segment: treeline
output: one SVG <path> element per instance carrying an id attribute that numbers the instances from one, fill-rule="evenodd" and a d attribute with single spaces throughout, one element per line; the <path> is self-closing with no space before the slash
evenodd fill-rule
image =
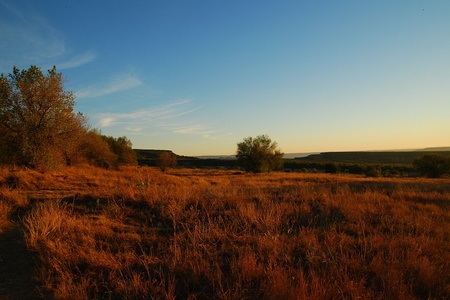
<path id="1" fill-rule="evenodd" d="M 130 140 L 124 136 L 123 137 L 115 138 L 111 136 L 107 136 L 103 135 L 98 131 L 94 129 L 86 132 L 85 139 L 79 146 L 79 155 L 74 164 L 86 163 L 105 168 L 116 168 L 120 165 L 137 165 L 137 159 L 136 154 L 132 148 L 132 144 Z M 67 165 L 72 165 L 74 162 L 68 162 Z"/>
<path id="2" fill-rule="evenodd" d="M 433 178 L 445 177 L 450 175 L 450 152 L 445 151 L 433 153 L 431 152 L 402 152 L 396 153 L 394 152 L 378 153 L 350 152 L 331 154 L 333 153 L 325 153 L 324 155 L 310 156 L 301 159 L 285 160 L 285 167 L 289 170 L 308 172 L 342 173 L 361 174 L 374 177 L 383 176 L 423 176 Z M 403 163 L 386 163 L 393 153 L 396 160 L 402 158 Z M 352 153 L 356 155 L 353 162 L 350 162 Z M 326 161 L 327 158 L 332 161 Z M 342 158 L 345 162 L 341 162 Z M 378 162 L 376 158 L 380 159 Z"/>
<path id="3" fill-rule="evenodd" d="M 293 159 L 285 160 L 285 171 L 309 172 L 313 172 L 337 174 L 338 173 L 364 175 L 372 177 L 378 177 L 383 176 L 387 177 L 392 176 L 417 176 L 418 174 L 415 168 L 412 164 L 386 164 L 364 163 L 352 163 L 330 162 L 315 162 L 301 161 Z"/>
<path id="4" fill-rule="evenodd" d="M 44 169 L 57 168 L 66 165 L 84 164 L 86 163 L 108 168 L 116 167 L 121 164 L 137 164 L 137 160 L 130 141 L 125 137 L 116 138 L 102 135 L 98 130 L 89 128 L 86 117 L 80 113 L 74 113 L 75 96 L 71 93 L 64 90 L 62 73 L 57 73 L 55 66 L 45 76 L 38 67 L 32 66 L 27 70 L 20 70 L 14 66 L 13 72 L 7 76 L 2 74 L 0 78 L 0 135 L 2 139 L 0 146 L 0 163 L 20 165 L 33 168 Z"/>
<path id="5" fill-rule="evenodd" d="M 305 162 L 292 159 L 283 159 L 284 171 L 289 172 L 320 173 L 329 173 L 334 174 L 341 173 L 366 175 L 371 177 L 388 176 L 417 176 L 418 172 L 412 164 L 402 164 L 394 165 L 358 163 L 345 163 L 323 162 Z M 198 168 L 206 168 L 233 169 L 240 170 L 242 167 L 237 159 L 208 159 L 190 158 L 186 157 L 177 160 L 177 167 Z M 141 154 L 143 150 L 136 150 L 138 155 L 138 163 L 142 166 L 158 166 L 158 156 L 146 157 Z"/>

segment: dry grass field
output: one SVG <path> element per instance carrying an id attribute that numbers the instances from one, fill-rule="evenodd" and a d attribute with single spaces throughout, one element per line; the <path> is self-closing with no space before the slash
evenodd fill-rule
<path id="1" fill-rule="evenodd" d="M 123 168 L 117 171 L 86 167 L 41 173 L 30 170 L 0 169 L 0 233 L 5 234 L 14 227 L 22 227 L 28 251 L 37 261 L 33 274 L 39 292 L 55 299 L 448 299 L 450 294 L 450 179 L 398 178 L 370 178 L 340 175 L 285 173 L 249 174 L 234 171 L 183 169 L 171 169 L 166 174 L 152 168 Z"/>

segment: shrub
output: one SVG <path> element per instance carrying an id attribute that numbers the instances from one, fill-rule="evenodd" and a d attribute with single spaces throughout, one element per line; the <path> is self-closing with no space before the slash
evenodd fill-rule
<path id="1" fill-rule="evenodd" d="M 281 169 L 283 165 L 283 155 L 276 142 L 272 141 L 267 135 L 261 135 L 254 138 L 250 137 L 243 139 L 245 140 L 237 145 L 237 153 L 236 157 L 246 170 L 257 173 L 264 172 L 269 172 L 273 170 Z"/>
<path id="2" fill-rule="evenodd" d="M 167 168 L 175 166 L 177 162 L 177 157 L 169 152 L 165 151 L 161 153 L 158 158 L 158 165 L 162 172 L 165 172 Z"/>
<path id="3" fill-rule="evenodd" d="M 380 167 L 378 166 L 372 165 L 368 165 L 370 166 L 365 167 L 364 172 L 365 175 L 369 177 L 380 177 L 382 175 L 382 171 Z"/>
<path id="4" fill-rule="evenodd" d="M 414 165 L 417 171 L 422 175 L 433 178 L 438 178 L 450 174 L 450 159 L 438 154 L 429 154 L 419 158 L 414 159 Z"/>

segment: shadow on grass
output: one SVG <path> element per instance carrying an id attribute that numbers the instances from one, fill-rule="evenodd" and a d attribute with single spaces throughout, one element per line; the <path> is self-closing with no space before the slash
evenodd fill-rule
<path id="1" fill-rule="evenodd" d="M 0 299 L 43 299 L 45 298 L 36 291 L 36 283 L 33 278 L 35 264 L 32 253 L 27 250 L 22 230 L 17 224 L 13 224 L 11 227 L 6 229 L 0 236 Z M 50 299 L 46 295 L 45 299 Z"/>

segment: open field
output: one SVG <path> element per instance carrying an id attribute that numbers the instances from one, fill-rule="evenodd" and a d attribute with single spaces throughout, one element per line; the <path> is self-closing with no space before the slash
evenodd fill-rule
<path id="1" fill-rule="evenodd" d="M 57 299 L 445 299 L 450 296 L 450 179 L 398 178 L 369 178 L 345 175 L 290 173 L 251 174 L 221 170 L 172 169 L 165 174 L 154 168 L 123 168 L 118 171 L 86 167 L 40 173 L 35 171 L 0 169 L 0 234 L 5 235 L 19 228 L 23 230 L 27 248 L 17 254 L 35 258 L 34 278 L 38 291 Z M 16 290 L 25 287 L 12 284 L 0 286 L 0 295 L 24 296 Z M 19 272 L 17 276 L 25 276 L 28 272 Z"/>

